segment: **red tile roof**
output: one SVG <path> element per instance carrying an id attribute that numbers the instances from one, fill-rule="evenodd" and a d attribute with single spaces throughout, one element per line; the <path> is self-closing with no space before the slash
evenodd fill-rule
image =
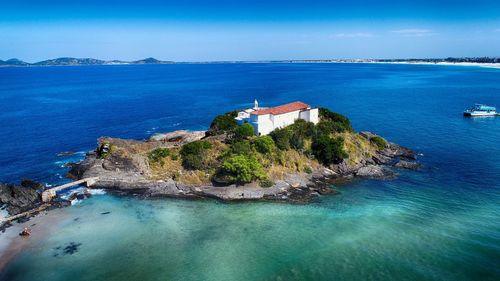
<path id="1" fill-rule="evenodd" d="M 268 114 L 277 115 L 291 112 L 299 110 L 304 110 L 310 107 L 309 105 L 298 101 L 297 101 L 295 102 L 294 102 L 282 105 L 276 107 L 258 110 L 251 112 L 251 114 L 256 115 L 263 115 Z"/>

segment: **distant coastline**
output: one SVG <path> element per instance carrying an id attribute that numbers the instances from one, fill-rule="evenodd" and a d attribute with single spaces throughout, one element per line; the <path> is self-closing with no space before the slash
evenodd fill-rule
<path id="1" fill-rule="evenodd" d="M 63 57 L 59 58 L 46 60 L 33 63 L 26 62 L 15 58 L 6 60 L 0 60 L 0 67 L 25 67 L 48 66 L 74 66 L 97 65 L 127 65 L 150 64 L 220 64 L 243 63 L 370 63 L 393 64 L 439 65 L 472 66 L 490 67 L 495 68 L 500 68 L 500 57 L 450 58 L 410 59 L 332 59 L 292 60 L 270 60 L 248 61 L 195 61 L 189 62 L 165 61 L 150 57 L 145 59 L 132 61 L 114 60 L 103 60 L 91 58 L 84 58 Z"/>
<path id="2" fill-rule="evenodd" d="M 473 62 L 450 62 L 442 61 L 438 62 L 422 61 L 389 61 L 391 62 L 375 61 L 370 62 L 366 61 L 368 62 L 360 62 L 363 63 L 367 63 L 388 64 L 407 64 L 420 65 L 432 65 L 453 66 L 474 66 L 479 67 L 496 68 L 500 68 L 500 62 L 493 63 Z"/>
<path id="3" fill-rule="evenodd" d="M 154 58 L 147 58 L 140 60 L 132 61 L 110 60 L 103 60 L 91 58 L 82 58 L 64 57 L 60 57 L 62 58 L 51 59 L 37 62 L 33 63 L 29 63 L 15 58 L 6 60 L 7 61 L 0 60 L 0 67 L 25 67 L 48 66 L 71 66 L 94 65 L 120 65 L 143 64 L 171 64 L 176 62 L 170 61 L 164 61 L 158 60 Z"/>

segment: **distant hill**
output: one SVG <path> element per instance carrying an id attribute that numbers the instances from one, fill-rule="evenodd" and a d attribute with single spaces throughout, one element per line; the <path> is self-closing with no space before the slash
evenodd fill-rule
<path id="1" fill-rule="evenodd" d="M 91 58 L 82 58 L 64 57 L 60 57 L 62 58 L 51 59 L 33 63 L 28 63 L 15 58 L 4 61 L 0 59 L 0 66 L 68 66 L 91 65 L 101 65 L 124 64 L 164 64 L 175 63 L 171 61 L 162 61 L 151 57 L 140 60 L 132 61 L 109 60 L 109 61 L 102 60 Z"/>
<path id="2" fill-rule="evenodd" d="M 0 66 L 25 66 L 29 65 L 29 63 L 22 61 L 18 59 L 12 58 L 14 59 L 9 59 L 5 61 L 1 60 L 0 61 Z"/>
<path id="3" fill-rule="evenodd" d="M 165 63 L 161 61 L 151 57 L 150 57 L 142 60 L 133 61 L 132 63 L 137 64 L 158 64 Z"/>
<path id="4" fill-rule="evenodd" d="M 65 58 L 60 58 L 48 60 L 43 61 L 35 63 L 32 65 L 45 66 L 53 66 L 80 65 L 98 65 L 106 63 L 104 62 L 106 61 L 96 59 L 88 58 L 77 58 L 63 57 Z"/>

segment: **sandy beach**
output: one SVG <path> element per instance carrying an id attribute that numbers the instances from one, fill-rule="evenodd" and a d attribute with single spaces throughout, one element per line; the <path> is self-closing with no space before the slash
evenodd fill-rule
<path id="1" fill-rule="evenodd" d="M 493 68 L 500 68 L 500 64 L 496 63 L 484 63 L 462 62 L 453 63 L 449 62 L 435 62 L 437 63 L 431 62 L 418 61 L 414 62 L 409 61 L 395 62 L 390 62 L 369 61 L 365 62 L 359 62 L 362 63 L 366 63 L 387 64 L 396 64 L 423 65 L 433 65 L 454 66 L 478 67 Z"/>
<path id="2" fill-rule="evenodd" d="M 55 229 L 54 225 L 63 221 L 66 216 L 63 209 L 57 209 L 49 211 L 45 211 L 30 219 L 29 221 L 21 223 L 14 222 L 12 226 L 7 228 L 4 233 L 0 233 L 0 274 L 9 263 L 14 258 L 24 250 L 37 247 L 38 243 L 41 241 Z M 22 237 L 18 235 L 26 226 L 32 230 L 32 234 L 28 237 Z"/>

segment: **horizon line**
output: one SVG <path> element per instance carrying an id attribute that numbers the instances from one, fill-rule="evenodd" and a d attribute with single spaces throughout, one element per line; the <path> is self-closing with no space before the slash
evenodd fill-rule
<path id="1" fill-rule="evenodd" d="M 67 59 L 78 60 L 94 60 L 106 64 L 121 63 L 126 64 L 143 62 L 149 60 L 153 60 L 155 61 L 149 64 L 160 63 L 242 63 L 275 62 L 302 62 L 306 61 L 310 62 L 319 61 L 341 62 L 370 61 L 414 61 L 437 60 L 472 60 L 483 59 L 496 60 L 500 59 L 500 56 L 468 56 L 454 57 L 450 56 L 446 57 L 424 57 L 416 58 L 418 57 L 394 58 L 322 58 L 300 59 L 272 59 L 250 60 L 204 60 L 182 61 L 168 60 L 158 59 L 154 57 L 148 57 L 140 59 L 129 60 L 113 59 L 102 59 L 90 57 L 78 57 L 64 56 L 62 57 L 50 58 L 32 62 L 25 61 L 21 59 L 17 58 L 0 59 L 1 62 L 13 62 L 24 63 L 30 65 L 35 65 L 44 62 L 48 62 Z"/>

